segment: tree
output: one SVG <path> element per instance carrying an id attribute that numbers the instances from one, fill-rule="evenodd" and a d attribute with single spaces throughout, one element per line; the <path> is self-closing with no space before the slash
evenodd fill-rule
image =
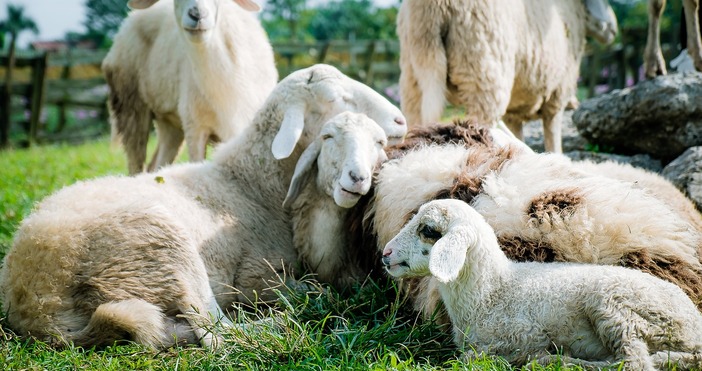
<path id="1" fill-rule="evenodd" d="M 307 4 L 307 0 L 267 0 L 263 13 L 262 22 L 264 26 L 269 34 L 271 39 L 279 39 L 300 40 L 298 32 L 301 18 L 303 17 Z"/>
<path id="2" fill-rule="evenodd" d="M 86 14 L 86 19 L 83 23 L 87 30 L 85 36 L 95 41 L 97 45 L 105 47 L 107 42 L 112 39 L 118 30 L 121 24 L 128 12 L 128 8 L 125 0 L 85 0 Z"/>
<path id="3" fill-rule="evenodd" d="M 11 4 L 7 4 L 7 19 L 0 23 L 0 33 L 10 35 L 9 46 L 7 57 L 5 80 L 1 98 L 2 115 L 0 117 L 0 148 L 8 147 L 9 141 L 10 114 L 12 71 L 15 64 L 15 53 L 17 36 L 22 32 L 27 30 L 31 31 L 35 34 L 38 34 L 39 30 L 35 22 L 24 14 L 24 7 Z"/>
<path id="4" fill-rule="evenodd" d="M 394 37 L 395 21 L 397 12 L 396 8 L 377 9 L 371 0 L 341 0 L 329 2 L 319 8 L 309 27 L 311 32 L 315 39 L 320 40 L 343 39 L 348 40 L 353 38 L 358 39 L 383 39 Z"/>

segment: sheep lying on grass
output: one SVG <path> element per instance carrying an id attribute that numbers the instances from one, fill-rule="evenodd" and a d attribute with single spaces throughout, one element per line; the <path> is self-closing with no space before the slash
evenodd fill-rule
<path id="1" fill-rule="evenodd" d="M 279 283 L 284 273 L 297 273 L 292 269 L 297 263 L 290 212 L 282 206 L 297 163 L 304 150 L 314 141 L 325 122 L 343 111 L 363 112 L 396 141 L 406 134 L 404 118 L 397 108 L 372 89 L 347 77 L 331 66 L 317 65 L 291 74 L 278 84 L 250 126 L 241 136 L 221 146 L 211 162 L 184 164 L 167 167 L 156 173 L 127 177 L 111 176 L 78 183 L 63 189 L 42 201 L 22 223 L 0 271 L 0 293 L 8 325 L 20 335 L 30 335 L 46 341 L 71 341 L 80 346 L 107 345 L 119 340 L 130 339 L 152 347 L 169 346 L 177 338 L 199 338 L 206 347 L 215 339 L 206 330 L 213 319 L 227 322 L 222 309 L 229 310 L 233 304 L 249 304 L 278 299 L 270 283 Z M 190 336 L 182 328 L 194 330 L 194 336 Z"/>
<path id="2" fill-rule="evenodd" d="M 702 316 L 692 302 L 677 286 L 636 270 L 626 268 L 568 263 L 516 263 L 509 260 L 501 250 L 493 230 L 481 215 L 467 204 L 458 200 L 434 200 L 420 207 L 418 212 L 384 248 L 382 261 L 390 275 L 398 277 L 434 276 L 439 281 L 438 288 L 453 325 L 455 341 L 469 358 L 481 353 L 499 355 L 512 364 L 522 365 L 532 360 L 549 363 L 559 360 L 587 367 L 603 367 L 623 361 L 630 370 L 657 370 L 676 363 L 680 369 L 702 368 Z"/>
<path id="3" fill-rule="evenodd" d="M 338 289 L 343 289 L 363 279 L 366 273 L 359 269 L 348 243 L 344 223 L 350 208 L 354 206 L 370 189 L 375 167 L 387 159 L 383 148 L 387 143 L 386 134 L 378 125 L 363 114 L 346 112 L 336 116 L 323 126 L 318 136 L 300 157 L 295 169 L 288 194 L 283 205 L 289 207 L 293 216 L 294 243 L 301 259 L 320 281 L 335 284 Z"/>
<path id="4" fill-rule="evenodd" d="M 265 32 L 254 15 L 248 12 L 258 10 L 259 6 L 251 0 L 132 0 L 127 3 L 133 10 L 122 25 L 102 66 L 110 91 L 108 100 L 111 114 L 113 137 L 121 140 L 127 154 L 129 174 L 143 172 L 151 121 L 155 118 L 158 146 L 147 170 L 152 171 L 172 162 L 179 151 L 184 139 L 187 144 L 190 161 L 196 162 L 204 160 L 208 141 L 225 141 L 241 133 L 274 87 L 278 78 L 272 49 Z"/>
<path id="5" fill-rule="evenodd" d="M 616 30 L 616 22 L 605 0 L 510 0 L 450 1 L 404 0 L 401 5 L 397 19 L 397 31 L 401 49 L 400 61 L 401 69 L 400 85 L 402 110 L 406 113 L 410 127 L 437 122 L 447 101 L 464 108 L 481 123 L 496 124 L 502 117 L 509 128 L 518 138 L 522 139 L 522 122 L 542 118 L 544 129 L 544 144 L 547 151 L 561 153 L 561 122 L 564 109 L 575 92 L 581 59 L 584 51 L 587 29 L 592 23 L 592 12 L 585 8 L 599 5 L 599 15 L 614 24 L 607 28 Z"/>
<path id="6" fill-rule="evenodd" d="M 496 232 L 501 247 L 511 259 L 521 261 L 567 261 L 608 265 L 622 265 L 650 273 L 680 286 L 698 306 L 702 307 L 702 265 L 699 260 L 698 249 L 702 243 L 702 231 L 697 230 L 680 212 L 632 182 L 626 182 L 580 169 L 564 156 L 557 154 L 536 154 L 511 147 L 499 148 L 477 145 L 466 148 L 460 144 L 447 144 L 442 146 L 428 146 L 409 151 L 404 156 L 385 163 L 378 172 L 372 200 L 360 203 L 365 207 L 365 216 L 356 215 L 352 225 L 364 224 L 362 243 L 380 249 L 394 236 L 421 205 L 434 199 L 451 198 L 463 200 L 483 215 Z M 431 278 L 404 282 L 416 308 L 429 318 L 440 302 Z"/>

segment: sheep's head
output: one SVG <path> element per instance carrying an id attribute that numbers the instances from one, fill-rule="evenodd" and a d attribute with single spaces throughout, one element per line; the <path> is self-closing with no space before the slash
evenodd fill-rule
<path id="1" fill-rule="evenodd" d="M 371 186 L 373 173 L 377 165 L 385 161 L 387 157 L 383 148 L 387 143 L 387 137 L 384 131 L 372 120 L 364 114 L 348 112 L 344 112 L 334 117 L 323 126 L 318 136 L 303 153 L 297 163 L 288 193 L 284 202 L 286 208 L 297 198 L 314 171 L 315 165 L 317 170 L 316 183 L 317 188 L 333 198 L 336 204 L 343 208 L 353 207 L 363 195 L 367 194 Z"/>
<path id="2" fill-rule="evenodd" d="M 483 217 L 467 204 L 458 200 L 444 199 L 429 202 L 421 206 L 418 212 L 384 248 L 382 262 L 389 274 L 395 277 L 405 277 L 433 275 L 442 282 L 454 281 L 458 276 L 465 263 L 467 250 L 479 242 L 478 232 L 488 226 Z"/>
<path id="3" fill-rule="evenodd" d="M 608 2 L 608 0 L 584 0 L 586 11 L 586 29 L 587 35 L 593 37 L 599 42 L 603 44 L 609 44 L 613 42 L 618 32 L 618 25 L 614 11 Z"/>
<path id="4" fill-rule="evenodd" d="M 176 22 L 190 40 L 194 42 L 199 42 L 207 40 L 213 32 L 217 25 L 218 15 L 220 3 L 226 1 L 233 1 L 244 9 L 251 11 L 260 11 L 259 5 L 250 0 L 174 0 L 174 7 Z M 132 9 L 145 9 L 155 4 L 159 0 L 130 0 L 127 5 Z"/>
<path id="5" fill-rule="evenodd" d="M 339 113 L 347 111 L 363 113 L 376 122 L 385 132 L 390 143 L 396 143 L 402 140 L 407 131 L 406 121 L 400 110 L 378 93 L 369 87 L 344 75 L 337 69 L 328 65 L 317 65 L 294 72 L 280 82 L 270 97 L 282 97 L 283 101 L 278 103 L 285 112 L 281 127 L 272 144 L 272 152 L 277 159 L 288 158 L 304 133 L 311 138 L 316 136 L 324 123 Z"/>

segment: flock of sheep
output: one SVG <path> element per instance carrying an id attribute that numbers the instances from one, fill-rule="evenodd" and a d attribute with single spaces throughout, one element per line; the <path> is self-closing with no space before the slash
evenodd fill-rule
<path id="1" fill-rule="evenodd" d="M 102 67 L 111 90 L 109 100 L 114 138 L 120 138 L 127 153 L 130 176 L 113 176 L 75 183 L 44 199 L 22 223 L 0 269 L 0 297 L 7 322 L 14 332 L 60 345 L 101 346 L 128 339 L 156 349 L 190 342 L 212 347 L 221 339 L 212 326 L 233 327 L 229 314 L 234 307 L 275 302 L 278 281 L 296 288 L 298 277 L 309 273 L 340 290 L 352 289 L 369 275 L 384 273 L 397 278 L 410 302 L 425 318 L 452 324 L 456 343 L 469 359 L 482 354 L 499 355 L 515 365 L 559 359 L 590 368 L 625 362 L 630 369 L 655 370 L 675 362 L 681 369 L 702 367 L 702 215 L 684 195 L 662 177 L 627 165 L 572 161 L 560 154 L 560 116 L 573 96 L 586 35 L 610 42 L 618 27 L 606 0 L 402 1 L 399 16 L 402 111 L 378 93 L 325 64 L 298 70 L 278 82 L 271 46 L 252 13 L 259 5 L 249 0 L 129 0 L 132 9 Z M 519 140 L 524 119 L 543 119 L 548 153 L 536 153 Z M 466 108 L 467 119 L 448 124 L 438 124 L 446 100 Z M 143 173 L 150 122 L 154 122 L 159 143 L 147 173 Z M 185 140 L 192 163 L 169 166 Z M 209 141 L 221 141 L 211 161 L 205 161 L 205 149 Z M 685 0 L 686 10 L 698 3 Z"/>

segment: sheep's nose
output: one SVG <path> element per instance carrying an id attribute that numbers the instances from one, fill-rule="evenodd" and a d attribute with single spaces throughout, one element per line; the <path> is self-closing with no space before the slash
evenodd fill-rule
<path id="1" fill-rule="evenodd" d="M 396 117 L 394 120 L 394 122 L 401 126 L 405 126 L 406 124 L 406 122 L 404 118 L 400 117 Z"/>
<path id="2" fill-rule="evenodd" d="M 194 7 L 188 11 L 188 15 L 192 20 L 197 21 L 198 21 L 208 16 L 208 10 L 204 8 Z"/>
<path id="3" fill-rule="evenodd" d="M 349 173 L 348 173 L 351 180 L 355 183 L 361 183 L 365 181 L 367 177 L 366 176 L 358 175 L 354 172 L 353 171 L 349 171 Z"/>
<path id="4" fill-rule="evenodd" d="M 392 249 L 388 248 L 385 248 L 383 251 L 383 255 L 384 259 L 388 257 L 392 254 Z"/>

